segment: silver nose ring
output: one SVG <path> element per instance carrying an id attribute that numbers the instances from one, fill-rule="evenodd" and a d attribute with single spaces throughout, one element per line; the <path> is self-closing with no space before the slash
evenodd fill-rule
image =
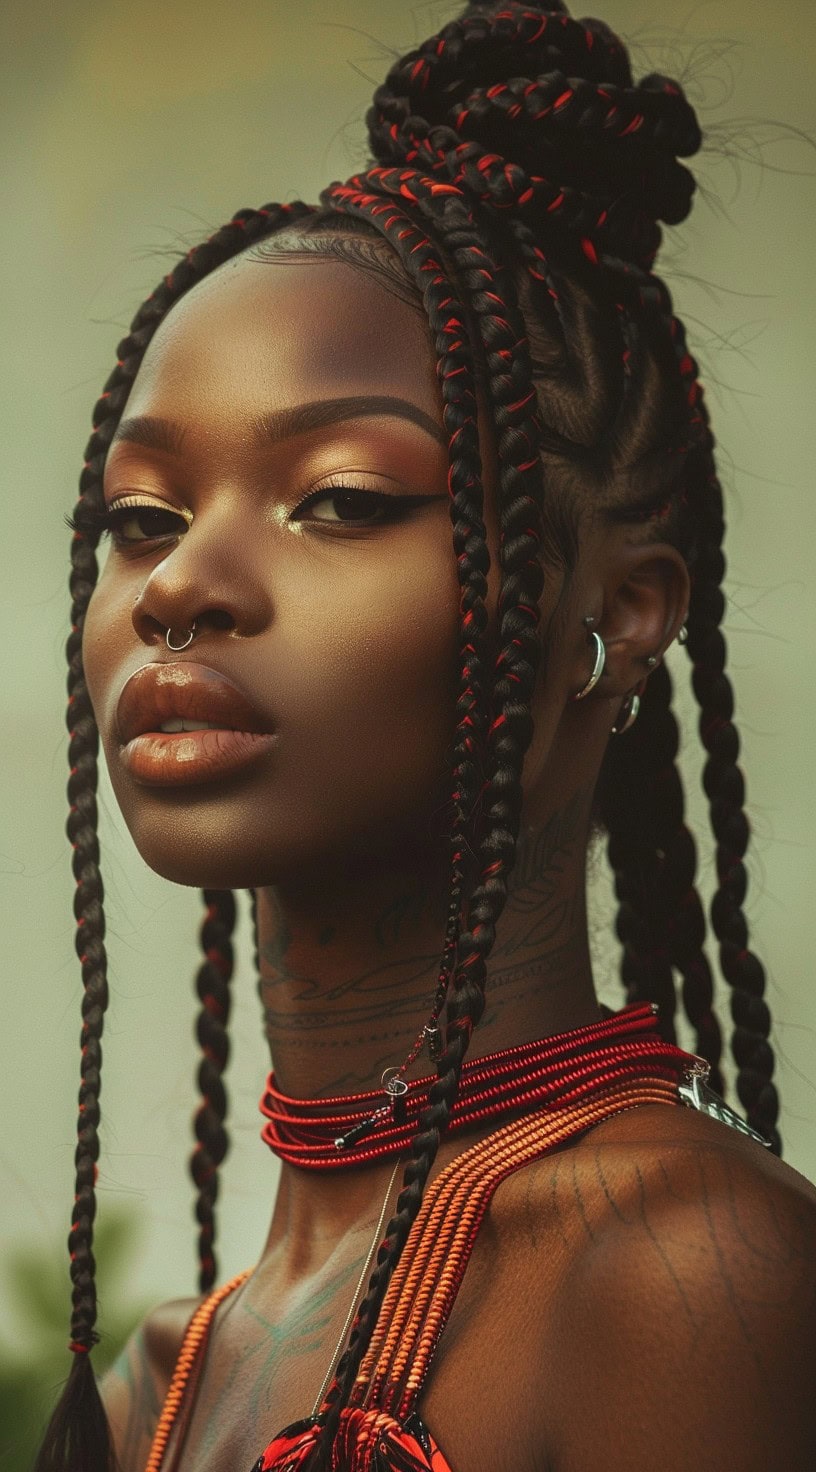
<path id="1" fill-rule="evenodd" d="M 178 652 L 188 647 L 193 641 L 196 626 L 194 621 L 191 626 L 187 635 L 183 642 L 176 644 L 171 641 L 172 628 L 168 628 L 166 634 L 166 642 L 168 649 L 174 652 Z"/>

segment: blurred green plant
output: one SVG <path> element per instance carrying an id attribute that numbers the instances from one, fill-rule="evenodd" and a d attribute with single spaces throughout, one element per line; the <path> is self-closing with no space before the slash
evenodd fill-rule
<path id="1" fill-rule="evenodd" d="M 52 1251 L 23 1246 L 9 1253 L 2 1265 L 4 1309 L 13 1302 L 20 1331 L 18 1344 L 0 1343 L 0 1472 L 29 1472 L 47 1419 L 71 1367 L 68 1347 L 70 1315 L 70 1283 L 65 1238 Z M 100 1310 L 100 1340 L 92 1355 L 97 1376 L 101 1376 L 119 1354 L 128 1337 L 151 1305 L 134 1301 L 127 1293 L 128 1271 L 142 1234 L 142 1216 L 107 1206 L 95 1225 L 94 1242 Z"/>

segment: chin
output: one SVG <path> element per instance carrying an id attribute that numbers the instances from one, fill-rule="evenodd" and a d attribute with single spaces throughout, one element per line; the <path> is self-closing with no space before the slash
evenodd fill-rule
<path id="1" fill-rule="evenodd" d="M 250 773 L 226 783 L 168 787 L 135 783 L 118 770 L 109 767 L 115 798 L 136 847 L 146 864 L 161 877 L 180 885 L 197 888 L 242 889 L 316 881 L 320 875 L 364 876 L 369 867 L 403 863 L 410 854 L 447 854 L 449 842 L 436 793 L 432 803 L 413 800 L 417 795 L 400 792 L 398 806 L 391 791 L 365 805 L 356 792 L 345 801 L 336 789 L 331 793 L 299 790 L 292 784 L 270 791 Z"/>
<path id="2" fill-rule="evenodd" d="M 222 799 L 214 813 L 208 802 L 191 802 L 191 788 L 173 798 L 167 793 L 148 803 L 140 799 L 137 816 L 124 814 L 133 841 L 145 863 L 159 876 L 179 885 L 202 889 L 246 889 L 282 885 L 296 888 L 303 884 L 312 893 L 317 883 L 331 884 L 338 878 L 363 880 L 369 871 L 401 865 L 421 851 L 426 865 L 447 864 L 448 841 L 417 836 L 393 821 L 363 834 L 358 826 L 352 832 L 328 833 L 322 814 L 317 815 L 316 828 L 310 829 L 303 814 L 299 822 L 269 820 L 259 827 L 257 810 L 252 821 L 242 821 L 243 815 L 226 809 Z"/>
<path id="3" fill-rule="evenodd" d="M 120 809 L 137 850 L 147 866 L 163 878 L 182 886 L 211 889 L 239 889 L 274 884 L 309 860 L 309 846 L 302 825 L 279 813 L 264 819 L 257 804 L 247 800 L 247 795 L 236 792 L 226 798 L 223 792 L 215 798 L 211 787 L 170 789 L 141 787 L 137 795 L 123 792 L 120 796 Z"/>

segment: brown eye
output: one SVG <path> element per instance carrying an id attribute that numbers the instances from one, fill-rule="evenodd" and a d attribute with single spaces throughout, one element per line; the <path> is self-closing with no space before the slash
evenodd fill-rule
<path id="1" fill-rule="evenodd" d="M 346 490 L 333 490 L 329 493 L 319 494 L 308 506 L 313 515 L 315 507 L 330 507 L 330 514 L 321 513 L 315 516 L 316 520 L 341 521 L 364 520 L 381 510 L 386 515 L 389 509 L 386 503 L 396 499 L 379 494 L 350 489 Z"/>
<path id="2" fill-rule="evenodd" d="M 337 525 L 345 523 L 374 525 L 398 520 L 414 507 L 435 498 L 423 496 L 393 496 L 382 493 L 349 487 L 333 487 L 320 489 L 302 503 L 294 519 L 302 519 L 301 514 L 308 509 L 310 515 L 306 519 Z M 323 512 L 313 515 L 313 507 L 330 507 L 328 513 Z"/>
<path id="3" fill-rule="evenodd" d="M 145 505 L 137 506 L 110 506 L 105 517 L 105 528 L 116 546 L 130 546 L 152 540 L 180 536 L 187 528 L 188 522 L 181 515 L 158 507 Z"/>

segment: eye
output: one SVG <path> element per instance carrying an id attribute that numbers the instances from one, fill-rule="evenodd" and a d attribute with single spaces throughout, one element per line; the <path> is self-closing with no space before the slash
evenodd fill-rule
<path id="1" fill-rule="evenodd" d="M 108 534 L 118 549 L 135 547 L 152 541 L 177 539 L 192 523 L 192 513 L 186 510 L 165 507 L 152 502 L 121 498 L 113 504 L 98 506 L 80 500 L 73 515 L 65 517 L 65 522 L 74 533 L 97 541 Z"/>
<path id="2" fill-rule="evenodd" d="M 125 505 L 120 503 L 108 508 L 104 520 L 104 530 L 110 533 L 114 546 L 132 546 L 146 541 L 177 537 L 185 531 L 189 523 L 181 514 L 152 505 L 141 503 Z"/>
<path id="3" fill-rule="evenodd" d="M 102 537 L 109 535 L 116 548 L 134 547 L 151 541 L 174 539 L 184 532 L 192 521 L 191 513 L 142 502 L 121 500 L 109 506 L 90 505 L 83 501 L 78 504 L 73 515 L 64 517 L 66 525 L 76 534 L 96 542 Z"/>
<path id="4" fill-rule="evenodd" d="M 301 503 L 293 515 L 294 520 L 304 519 L 302 514 L 307 510 L 312 513 L 307 519 L 333 524 L 373 525 L 397 520 L 415 506 L 434 498 L 423 496 L 394 496 L 344 484 L 324 487 L 314 493 Z M 315 514 L 314 508 L 329 507 L 328 514 L 324 511 Z"/>

